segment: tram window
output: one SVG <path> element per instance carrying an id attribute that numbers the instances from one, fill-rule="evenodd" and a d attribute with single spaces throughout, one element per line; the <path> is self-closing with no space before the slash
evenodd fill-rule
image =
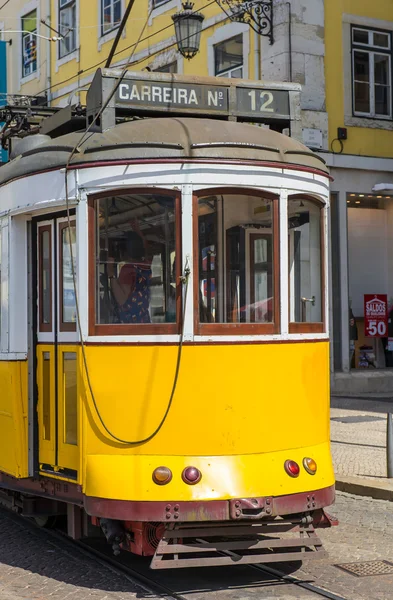
<path id="1" fill-rule="evenodd" d="M 322 323 L 322 250 L 321 229 L 322 209 L 319 203 L 307 199 L 297 198 L 288 200 L 289 259 L 290 323 Z"/>
<path id="2" fill-rule="evenodd" d="M 176 259 L 176 207 L 177 199 L 176 194 L 154 193 L 138 193 L 119 195 L 95 200 L 96 218 L 96 323 L 110 325 L 169 324 L 177 321 Z"/>
<path id="3" fill-rule="evenodd" d="M 40 319 L 39 330 L 47 332 L 52 330 L 52 285 L 51 280 L 52 272 L 52 254 L 51 231 L 51 225 L 46 225 L 39 228 L 39 308 L 39 313 Z"/>
<path id="4" fill-rule="evenodd" d="M 74 274 L 76 277 L 76 229 L 74 220 L 69 228 L 68 222 L 60 223 L 61 240 L 60 271 L 61 269 L 60 290 L 60 314 L 61 330 L 66 331 L 68 330 L 75 331 L 76 325 L 76 308 L 74 284 Z M 73 267 L 71 259 L 71 244 L 72 249 Z"/>
<path id="5" fill-rule="evenodd" d="M 224 195 L 199 197 L 198 201 L 199 315 L 201 323 L 232 324 L 251 324 L 270 325 L 271 332 L 277 319 L 276 309 L 278 274 L 274 269 L 277 220 L 275 216 L 275 208 L 276 200 L 260 195 L 242 195 L 229 193 Z"/>

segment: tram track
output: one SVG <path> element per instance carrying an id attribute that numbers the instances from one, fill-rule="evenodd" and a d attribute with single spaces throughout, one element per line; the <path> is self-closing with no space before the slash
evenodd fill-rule
<path id="1" fill-rule="evenodd" d="M 15 513 L 8 508 L 2 507 L 10 518 L 23 523 L 27 528 L 43 532 L 51 539 L 53 544 L 58 543 L 62 545 L 62 550 L 68 549 L 71 554 L 76 549 L 85 556 L 96 561 L 117 575 L 121 575 L 130 581 L 131 585 L 139 587 L 142 591 L 150 596 L 154 595 L 167 600 L 189 600 L 189 592 L 178 592 L 171 587 L 159 580 L 166 571 L 161 571 L 155 575 L 149 576 L 133 566 L 125 563 L 109 553 L 95 547 L 83 540 L 73 540 L 61 529 L 43 529 L 32 520 Z M 341 595 L 299 578 L 285 573 L 273 567 L 266 565 L 253 565 L 243 565 L 244 569 L 256 571 L 273 578 L 272 585 L 280 583 L 301 588 L 320 598 L 328 600 L 349 600 Z M 236 554 L 232 552 L 220 552 L 220 554 L 230 554 L 236 561 Z M 190 594 L 196 591 L 190 589 Z M 220 569 L 216 569 L 218 575 Z"/>

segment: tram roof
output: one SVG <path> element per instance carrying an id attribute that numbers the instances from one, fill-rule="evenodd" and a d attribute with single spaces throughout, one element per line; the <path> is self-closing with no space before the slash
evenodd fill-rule
<path id="1" fill-rule="evenodd" d="M 13 179 L 53 169 L 59 169 L 66 165 L 75 146 L 78 147 L 70 162 L 73 167 L 94 163 L 117 161 L 143 161 L 151 159 L 168 160 L 179 159 L 252 161 L 278 163 L 284 166 L 300 166 L 307 169 L 315 169 L 328 173 L 326 165 L 322 158 L 296 140 L 272 130 L 245 123 L 196 118 L 166 117 L 162 118 L 146 118 L 121 123 L 101 133 L 90 133 L 80 145 L 83 132 L 73 132 L 52 140 L 46 136 L 37 136 L 37 145 L 27 150 L 0 168 L 0 185 Z"/>

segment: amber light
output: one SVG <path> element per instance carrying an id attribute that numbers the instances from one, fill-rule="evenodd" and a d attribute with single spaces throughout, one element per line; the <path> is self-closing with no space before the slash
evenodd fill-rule
<path id="1" fill-rule="evenodd" d="M 298 464 L 295 461 L 291 460 L 286 460 L 284 464 L 284 468 L 288 475 L 292 477 L 298 477 L 298 476 L 300 472 L 300 468 Z"/>
<path id="2" fill-rule="evenodd" d="M 172 473 L 170 469 L 164 466 L 160 466 L 155 469 L 152 476 L 154 482 L 158 485 L 164 485 L 170 482 L 172 478 Z"/>
<path id="3" fill-rule="evenodd" d="M 182 478 L 184 482 L 190 485 L 194 485 L 196 484 L 201 480 L 202 474 L 197 468 L 191 466 L 184 469 L 182 474 Z"/>
<path id="4" fill-rule="evenodd" d="M 311 458 L 307 457 L 303 459 L 303 465 L 305 469 L 309 474 L 313 475 L 316 473 L 317 469 L 317 465 L 315 461 Z"/>

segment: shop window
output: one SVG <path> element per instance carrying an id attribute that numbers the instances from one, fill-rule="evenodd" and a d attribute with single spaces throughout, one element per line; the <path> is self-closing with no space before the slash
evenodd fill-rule
<path id="1" fill-rule="evenodd" d="M 215 71 L 215 75 L 220 77 L 239 78 L 243 77 L 243 38 L 242 33 L 236 36 L 214 46 Z"/>
<path id="2" fill-rule="evenodd" d="M 60 242 L 61 246 L 60 251 L 60 331 L 76 331 L 76 306 L 74 284 L 74 274 L 76 278 L 76 228 L 75 221 L 71 221 L 71 227 L 69 227 L 68 222 L 61 223 L 59 227 L 60 231 Z M 72 257 L 71 254 L 71 245 L 72 247 Z"/>
<path id="3" fill-rule="evenodd" d="M 225 192 L 225 194 L 200 196 L 196 199 L 198 219 L 198 262 L 197 299 L 199 306 L 199 333 L 231 333 L 241 327 L 243 332 L 264 333 L 274 333 L 278 327 L 278 240 L 277 223 L 278 201 L 270 195 Z"/>
<path id="4" fill-rule="evenodd" d="M 288 200 L 289 267 L 289 290 L 290 332 L 323 331 L 323 293 L 322 284 L 323 278 L 322 223 L 322 205 L 316 201 L 303 198 L 293 197 Z"/>
<path id="5" fill-rule="evenodd" d="M 76 0 L 59 0 L 59 32 L 63 38 L 59 43 L 59 57 L 61 58 L 73 52 L 76 48 Z"/>
<path id="6" fill-rule="evenodd" d="M 37 70 L 37 11 L 35 10 L 21 18 L 22 40 L 22 77 L 26 77 L 36 72 Z"/>
<path id="7" fill-rule="evenodd" d="M 121 0 L 101 0 L 101 12 L 102 18 L 101 35 L 104 35 L 119 25 L 121 20 Z"/>
<path id="8" fill-rule="evenodd" d="M 179 319 L 179 302 L 178 289 L 180 273 L 180 237 L 178 231 L 180 225 L 179 198 L 177 194 L 161 191 L 147 192 L 125 194 L 96 199 L 91 206 L 94 210 L 95 232 L 95 304 L 93 317 L 96 333 L 121 334 L 141 331 L 145 333 L 160 332 L 177 332 Z"/>
<path id="9" fill-rule="evenodd" d="M 352 27 L 352 55 L 353 97 L 353 115 L 377 118 L 388 118 L 392 116 L 391 77 L 391 58 L 392 54 L 391 33 L 354 27 Z"/>

